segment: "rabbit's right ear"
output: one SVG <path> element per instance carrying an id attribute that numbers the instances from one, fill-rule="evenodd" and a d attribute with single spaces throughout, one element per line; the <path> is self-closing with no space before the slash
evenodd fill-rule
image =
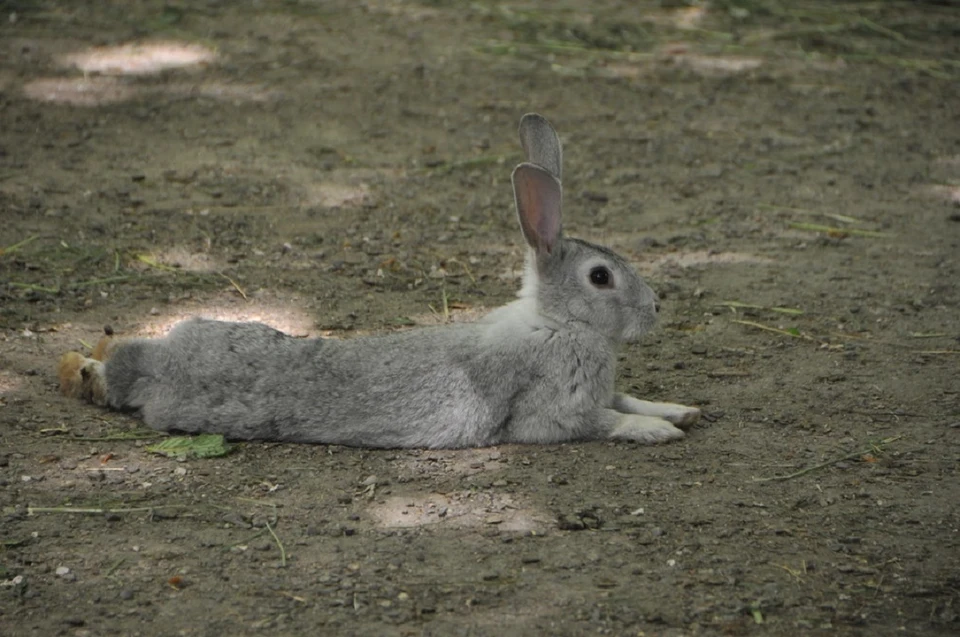
<path id="1" fill-rule="evenodd" d="M 531 163 L 524 163 L 517 166 L 512 175 L 516 206 L 522 231 L 527 242 L 539 256 L 551 254 L 559 240 L 561 232 L 562 189 L 559 180 L 545 168 Z"/>
<path id="2" fill-rule="evenodd" d="M 541 166 L 549 171 L 558 181 L 562 181 L 562 147 L 558 136 L 554 129 L 545 118 L 535 113 L 528 113 L 522 117 L 519 129 L 520 140 L 528 162 Z"/>

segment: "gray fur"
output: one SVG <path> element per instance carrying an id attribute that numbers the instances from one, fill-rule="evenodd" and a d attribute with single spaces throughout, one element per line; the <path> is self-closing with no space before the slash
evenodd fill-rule
<path id="1" fill-rule="evenodd" d="M 562 182 L 562 147 L 558 136 L 553 128 L 545 118 L 535 113 L 530 113 L 522 116 L 519 128 L 521 144 L 527 157 L 527 161 L 547 169 L 557 180 Z"/>
<path id="2" fill-rule="evenodd" d="M 621 343 L 634 341 L 655 325 L 657 297 L 620 256 L 600 246 L 560 236 L 560 197 L 533 192 L 517 209 L 529 248 L 523 288 L 515 301 L 490 313 L 479 322 L 344 340 L 292 338 L 265 325 L 195 319 L 179 324 L 164 338 L 135 340 L 119 345 L 105 364 L 109 406 L 137 411 L 149 426 L 166 431 L 223 433 L 229 438 L 339 444 L 375 447 L 468 447 L 507 443 L 551 443 L 581 439 L 616 438 L 658 443 L 684 435 L 673 425 L 689 424 L 700 412 L 682 406 L 647 402 L 613 394 L 616 350 Z M 556 168 L 528 165 L 529 177 L 527 188 L 559 188 L 560 146 L 541 143 L 549 124 L 537 115 L 533 133 L 524 138 L 524 147 L 535 146 L 540 160 Z M 592 268 L 607 267 L 613 284 L 599 287 L 589 280 Z"/>

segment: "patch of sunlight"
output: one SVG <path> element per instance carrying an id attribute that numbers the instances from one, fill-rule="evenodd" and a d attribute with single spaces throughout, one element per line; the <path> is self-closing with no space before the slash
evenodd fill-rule
<path id="1" fill-rule="evenodd" d="M 46 78 L 34 80 L 26 84 L 23 90 L 27 97 L 36 101 L 64 103 L 79 106 L 94 106 L 115 103 L 131 99 L 137 94 L 137 89 L 111 77 L 91 77 L 89 78 Z"/>
<path id="2" fill-rule="evenodd" d="M 689 30 L 698 29 L 706 14 L 707 8 L 702 6 L 692 6 L 679 9 L 673 13 L 673 23 L 678 29 L 685 30 Z"/>
<path id="3" fill-rule="evenodd" d="M 79 106 L 95 106 L 120 102 L 155 95 L 166 95 L 189 98 L 197 97 L 235 103 L 244 102 L 261 103 L 277 99 L 279 94 L 254 84 L 228 84 L 220 82 L 187 82 L 171 83 L 160 86 L 136 86 L 116 77 L 104 76 L 92 76 L 81 78 L 43 78 L 28 82 L 23 89 L 26 96 L 36 101 L 61 103 Z"/>
<path id="4" fill-rule="evenodd" d="M 936 158 L 934 161 L 935 164 L 944 165 L 953 168 L 960 167 L 960 155 L 950 155 Z"/>
<path id="5" fill-rule="evenodd" d="M 644 74 L 648 73 L 651 69 L 651 65 L 644 65 L 615 62 L 609 62 L 597 70 L 598 74 L 605 77 L 633 79 L 637 78 Z"/>
<path id="6" fill-rule="evenodd" d="M 683 42 L 675 42 L 665 46 L 661 51 L 662 59 L 673 64 L 686 67 L 698 73 L 706 75 L 726 74 L 739 73 L 755 69 L 761 66 L 763 62 L 761 58 L 749 56 L 712 56 L 704 55 L 693 52 L 688 44 Z"/>
<path id="7" fill-rule="evenodd" d="M 649 273 L 671 267 L 686 268 L 709 265 L 752 264 L 768 264 L 773 263 L 772 259 L 746 253 L 734 252 L 715 252 L 702 250 L 700 251 L 682 251 L 661 255 L 635 264 L 638 270 L 644 273 Z"/>
<path id="8" fill-rule="evenodd" d="M 208 253 L 190 251 L 182 247 L 174 247 L 167 250 L 138 255 L 132 265 L 141 269 L 152 268 L 168 271 L 182 271 L 202 273 L 218 272 L 224 269 L 225 264 L 218 261 Z"/>
<path id="9" fill-rule="evenodd" d="M 145 75 L 154 74 L 171 69 L 204 65 L 213 62 L 217 56 L 215 52 L 201 45 L 169 41 L 132 43 L 115 46 L 98 47 L 64 55 L 60 59 L 64 65 L 77 68 L 85 73 L 97 73 L 107 75 Z"/>
<path id="10" fill-rule="evenodd" d="M 960 185 L 943 184 L 939 185 L 928 186 L 927 189 L 936 197 L 942 199 L 955 205 L 960 205 Z"/>
<path id="11" fill-rule="evenodd" d="M 492 309 L 484 306 L 479 306 L 448 308 L 445 315 L 442 306 L 438 307 L 434 303 L 433 310 L 423 313 L 410 316 L 411 321 L 420 326 L 431 326 L 449 323 L 471 323 L 477 321 L 488 313 Z"/>
<path id="12" fill-rule="evenodd" d="M 312 184 L 306 187 L 306 204 L 311 205 L 317 205 L 329 208 L 355 208 L 364 206 L 372 201 L 368 185 L 363 183 L 355 185 L 333 183 Z"/>
<path id="13" fill-rule="evenodd" d="M 315 317 L 304 312 L 295 302 L 281 303 L 274 300 L 261 304 L 257 303 L 245 304 L 241 306 L 225 306 L 221 300 L 212 299 L 209 305 L 200 304 L 187 307 L 170 307 L 155 315 L 143 316 L 135 333 L 124 333 L 119 335 L 124 337 L 131 336 L 156 337 L 165 335 L 178 323 L 194 317 L 236 322 L 261 322 L 288 335 L 301 337 L 315 334 Z M 126 322 L 135 322 L 137 317 L 128 317 Z"/>
<path id="14" fill-rule="evenodd" d="M 441 15 L 438 9 L 431 7 L 420 6 L 416 3 L 412 3 L 404 0 L 373 0 L 368 2 L 364 3 L 365 10 L 374 13 L 384 14 L 392 16 L 399 16 L 416 21 L 419 21 L 436 18 Z"/>
<path id="15" fill-rule="evenodd" d="M 392 496 L 371 506 L 368 512 L 379 525 L 389 528 L 440 525 L 456 528 L 475 527 L 485 527 L 508 531 L 521 532 L 539 531 L 547 526 L 550 518 L 547 514 L 524 505 L 508 494 L 471 492 L 464 491 L 445 494 L 432 493 Z"/>
<path id="16" fill-rule="evenodd" d="M 762 60 L 756 57 L 740 56 L 726 56 L 722 57 L 702 56 L 687 56 L 686 63 L 696 71 L 704 73 L 739 73 L 755 69 L 762 65 Z"/>

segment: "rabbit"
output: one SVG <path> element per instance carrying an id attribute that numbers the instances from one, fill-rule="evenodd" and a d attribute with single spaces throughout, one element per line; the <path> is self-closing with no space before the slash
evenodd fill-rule
<path id="1" fill-rule="evenodd" d="M 559 137 L 545 118 L 529 113 L 520 120 L 520 137 L 527 159 L 511 173 L 515 204 L 527 251 L 522 286 L 517 299 L 473 323 L 438 326 L 346 340 L 294 338 L 263 324 L 226 322 L 195 318 L 178 324 L 163 338 L 121 340 L 106 338 L 89 359 L 73 351 L 63 356 L 58 371 L 63 393 L 118 410 L 136 412 L 148 426 L 164 432 L 219 433 L 230 439 L 319 443 L 382 448 L 468 448 L 510 443 L 549 443 L 612 439 L 654 444 L 680 438 L 701 415 L 698 409 L 677 404 L 649 402 L 613 392 L 617 346 L 636 340 L 655 326 L 659 299 L 623 257 L 602 246 L 561 235 L 562 153 Z"/>

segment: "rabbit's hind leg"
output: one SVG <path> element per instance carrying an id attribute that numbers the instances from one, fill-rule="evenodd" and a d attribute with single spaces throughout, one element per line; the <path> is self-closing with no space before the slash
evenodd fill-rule
<path id="1" fill-rule="evenodd" d="M 625 414 L 634 414 L 653 417 L 664 420 L 680 428 L 684 429 L 694 424 L 699 420 L 701 413 L 698 408 L 672 403 L 654 402 L 641 400 L 624 394 L 615 394 L 613 407 L 616 411 Z"/>
<path id="2" fill-rule="evenodd" d="M 109 333 L 98 342 L 89 358 L 77 352 L 68 352 L 61 357 L 57 367 L 57 373 L 60 383 L 61 393 L 71 398 L 78 398 L 102 406 L 107 405 L 107 384 L 104 363 L 110 356 L 120 340 L 113 338 Z"/>
<path id="3" fill-rule="evenodd" d="M 78 398 L 102 406 L 107 405 L 107 387 L 105 370 L 103 362 L 91 358 L 87 358 L 76 352 L 68 352 L 61 357 L 57 370 L 61 393 L 71 398 Z"/>

